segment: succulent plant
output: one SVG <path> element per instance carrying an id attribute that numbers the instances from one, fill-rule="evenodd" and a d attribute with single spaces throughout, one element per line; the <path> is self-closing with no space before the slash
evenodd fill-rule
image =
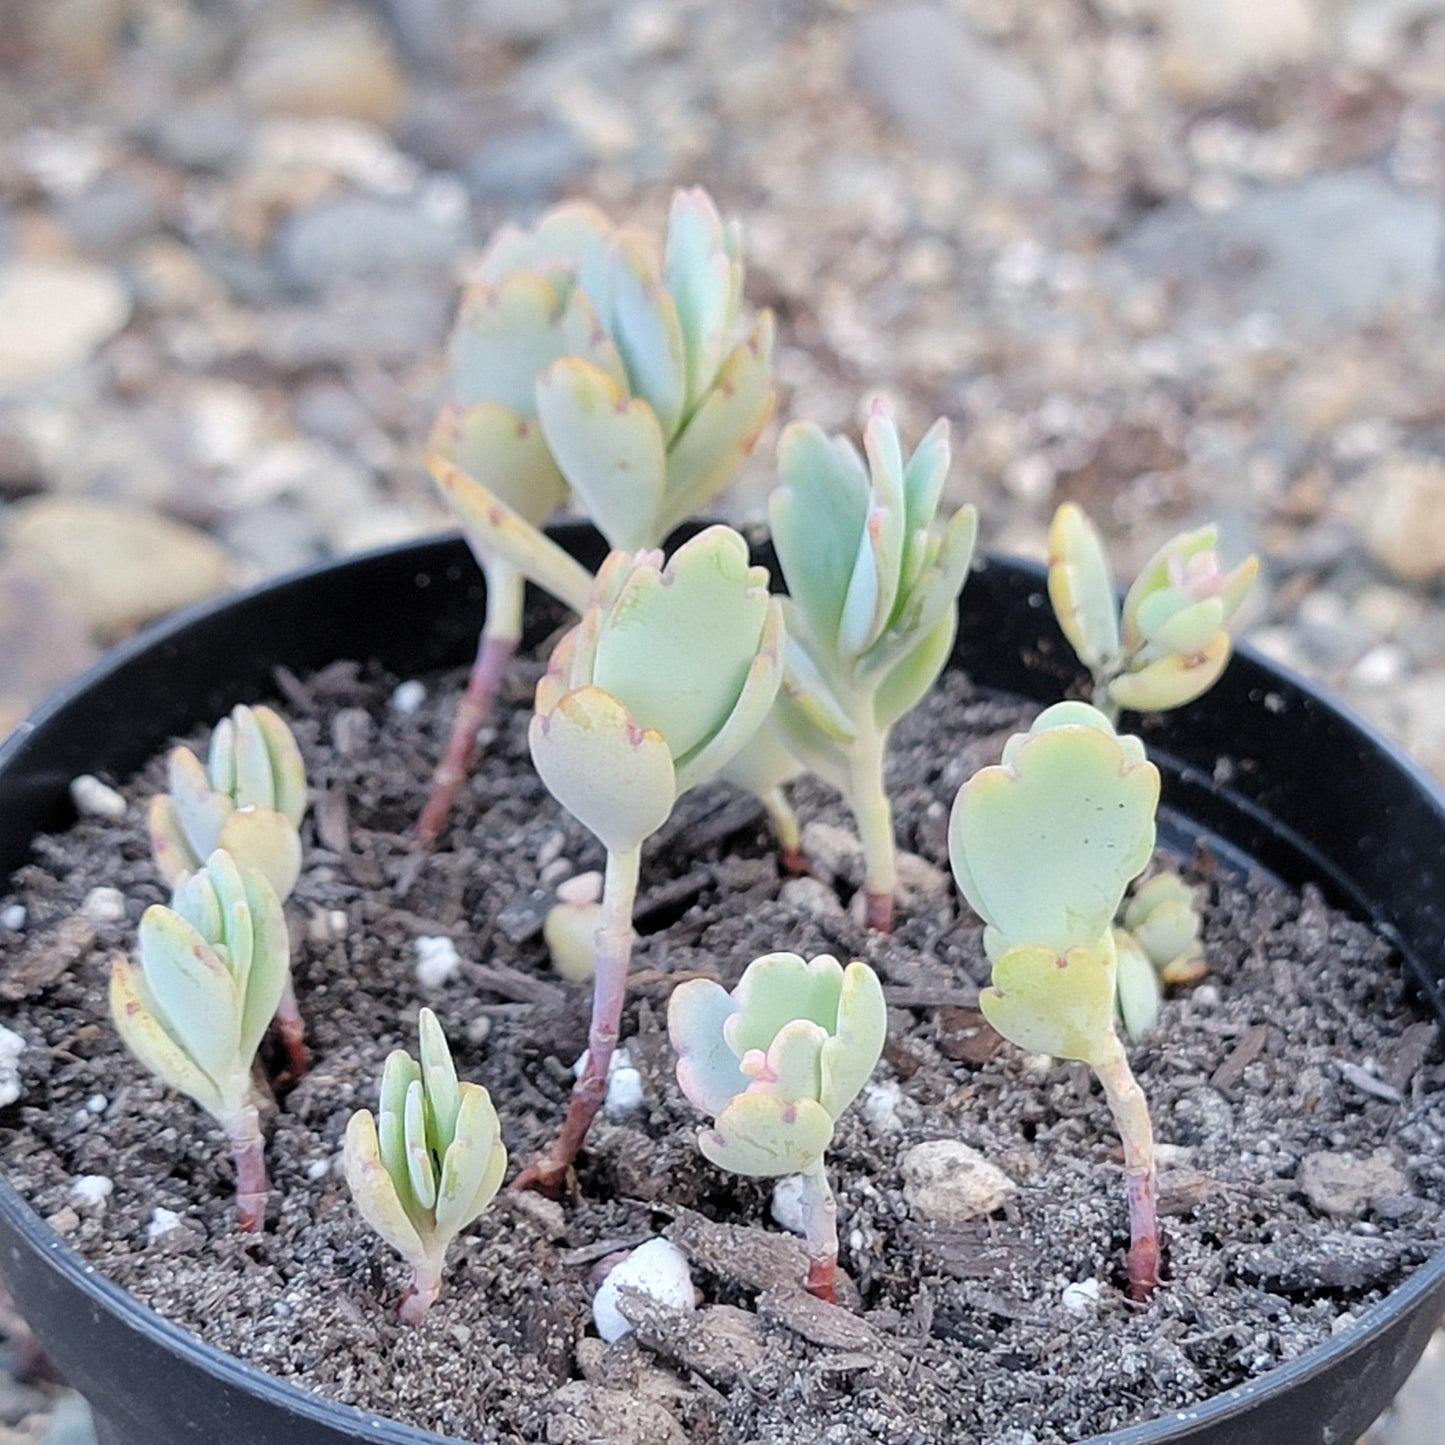
<path id="1" fill-rule="evenodd" d="M 981 993 L 980 1008 L 997 1032 L 1031 1052 L 1081 1060 L 1090 1066 L 1102 1084 L 1123 1139 L 1131 1228 L 1128 1275 L 1135 1298 L 1147 1298 L 1157 1286 L 1159 1257 L 1153 1136 L 1146 1104 L 1115 1030 L 1118 954 L 1112 925 L 1129 882 L 1145 869 L 1153 850 L 1160 777 L 1137 737 L 1117 735 L 1107 716 L 1086 704 L 1068 701 L 1045 710 L 1028 730 L 1007 740 L 1000 765 L 984 768 L 961 786 L 950 819 L 949 852 L 958 887 L 986 924 L 984 946 L 992 964 L 992 986 Z"/>
<path id="2" fill-rule="evenodd" d="M 547 913 L 543 926 L 543 936 L 556 971 L 570 982 L 581 983 L 594 978 L 596 966 L 596 932 L 601 923 L 603 876 L 600 872 L 590 871 L 565 879 L 556 889 L 557 901 Z"/>
<path id="3" fill-rule="evenodd" d="M 766 569 L 749 566 L 747 544 L 735 531 L 715 525 L 680 547 L 664 567 L 660 552 L 614 553 L 605 561 L 582 619 L 559 643 L 538 686 L 529 737 L 533 761 L 546 788 L 603 844 L 607 854 L 599 924 L 588 1062 L 577 1082 L 561 1137 L 548 1155 L 523 1173 L 518 1183 L 558 1189 L 605 1094 L 608 1063 L 617 1041 L 632 935 L 632 916 L 643 842 L 668 819 L 677 796 L 716 774 L 756 732 L 774 702 L 781 675 L 782 623 L 779 602 L 768 595 Z"/>
<path id="4" fill-rule="evenodd" d="M 1094 678 L 1096 704 L 1116 722 L 1121 709 L 1148 711 L 1176 708 L 1201 696 L 1222 674 L 1232 649 L 1229 625 L 1259 574 L 1258 558 L 1251 556 L 1227 573 L 1223 570 L 1216 549 L 1218 529 L 1210 525 L 1171 539 L 1150 560 L 1128 591 L 1121 613 L 1116 601 L 1113 577 L 1097 530 L 1078 507 L 1067 502 L 1056 511 L 1049 538 L 1049 595 L 1064 635 Z"/>
<path id="5" fill-rule="evenodd" d="M 148 819 L 153 858 L 172 889 L 181 886 L 217 848 L 227 851 L 241 868 L 260 869 L 284 905 L 301 874 L 302 850 L 299 827 L 305 812 L 307 789 L 304 764 L 294 737 L 283 719 L 271 707 L 239 705 L 214 726 L 205 766 L 190 749 L 178 745 L 168 757 L 168 791 L 152 798 Z M 292 1077 L 299 1078 L 308 1067 L 304 1028 L 289 969 L 276 1017 Z"/>
<path id="6" fill-rule="evenodd" d="M 365 1109 L 354 1112 L 347 1126 L 343 1155 L 346 1178 L 357 1207 L 370 1227 L 408 1261 L 412 1273 L 399 1310 L 403 1322 L 419 1324 L 439 1294 L 446 1252 L 454 1238 L 481 1215 L 499 1189 L 508 1162 L 497 1114 L 485 1087 L 458 1080 L 446 1038 L 435 1013 L 424 1007 L 420 1013 L 420 1062 L 399 1048 L 389 1055 L 384 1068 L 377 1116 Z"/>
<path id="7" fill-rule="evenodd" d="M 838 1118 L 860 1092 L 879 1060 L 886 1033 L 886 1006 L 880 982 L 868 965 L 854 960 L 846 969 L 826 954 L 807 962 L 795 953 L 779 952 L 754 959 L 730 994 L 714 981 L 697 979 L 681 984 L 670 997 L 668 1031 L 677 1056 L 677 1079 L 685 1095 L 716 1122 L 697 1136 L 701 1153 L 720 1168 L 748 1176 L 801 1175 L 809 1268 L 806 1288 L 823 1299 L 834 1300 L 838 1248 L 835 1203 L 823 1163 Z"/>
<path id="8" fill-rule="evenodd" d="M 857 820 L 865 858 L 868 921 L 874 928 L 890 928 L 896 875 L 892 816 L 883 781 L 883 761 L 890 729 L 929 691 L 951 650 L 957 624 L 957 600 L 969 568 L 976 535 L 976 511 L 965 506 L 940 526 L 935 519 L 950 459 L 947 424 L 938 421 L 906 460 L 893 419 L 881 402 L 875 403 L 864 431 L 866 463 L 846 437 L 828 438 L 816 425 L 798 424 L 787 428 L 778 446 L 782 481 L 770 504 L 774 542 L 788 588 L 786 669 L 775 718 L 782 738 L 796 758 L 843 793 Z"/>
<path id="9" fill-rule="evenodd" d="M 569 489 L 615 550 L 654 548 L 730 482 L 771 415 L 773 324 L 768 312 L 748 321 L 742 307 L 743 268 L 736 225 L 724 225 L 707 193 L 695 188 L 674 195 L 662 254 L 646 234 L 614 226 L 592 205 L 572 202 L 547 213 L 531 233 L 504 227 L 482 258 L 479 277 L 465 297 L 452 343 L 449 401 L 434 433 L 431 470 L 477 553 L 488 583 L 488 619 L 468 693 L 419 833 L 425 843 L 438 836 L 495 686 L 519 637 L 522 582 L 528 578 L 580 612 L 592 579 L 537 528 Z"/>
<path id="10" fill-rule="evenodd" d="M 1119 960 L 1118 996 L 1120 1013 L 1127 1033 L 1136 1039 L 1156 1024 L 1164 984 L 1193 983 L 1207 972 L 1201 941 L 1202 922 L 1191 888 L 1176 874 L 1162 871 L 1140 886 L 1126 907 L 1121 925 L 1113 929 Z"/>
<path id="11" fill-rule="evenodd" d="M 247 1232 L 261 1228 L 268 1188 L 258 1111 L 252 1099 L 252 1071 L 256 1052 L 289 977 L 289 940 L 281 904 L 266 876 L 257 867 L 240 868 L 228 852 L 219 850 L 178 886 L 171 906 L 148 907 L 139 924 L 139 959 L 115 957 L 109 990 L 112 1015 L 122 1039 L 137 1059 L 166 1085 L 188 1095 L 216 1119 L 227 1135 L 236 1162 L 238 1226 Z"/>

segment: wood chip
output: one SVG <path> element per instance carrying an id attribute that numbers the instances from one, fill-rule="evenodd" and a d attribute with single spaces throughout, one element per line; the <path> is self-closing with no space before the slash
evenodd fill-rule
<path id="1" fill-rule="evenodd" d="M 975 1008 L 943 1007 L 935 1015 L 935 1039 L 940 1052 L 951 1060 L 982 1066 L 994 1058 L 1004 1047 L 1004 1040 L 992 1027 L 982 1013 Z"/>
<path id="2" fill-rule="evenodd" d="M 1256 1024 L 1245 1031 L 1231 1052 L 1216 1070 L 1210 1080 L 1210 1086 L 1222 1092 L 1232 1089 L 1239 1083 L 1246 1068 L 1262 1053 L 1268 1038 L 1268 1025 Z"/>
<path id="3" fill-rule="evenodd" d="M 802 1243 L 795 1238 L 748 1226 L 716 1223 L 691 1210 L 681 1210 L 663 1233 L 696 1265 L 732 1283 L 751 1289 L 766 1290 L 797 1285 L 807 1275 L 807 1257 Z"/>
<path id="4" fill-rule="evenodd" d="M 509 1001 L 530 1003 L 545 1011 L 559 1009 L 568 996 L 563 990 L 537 975 L 504 965 L 486 964 L 475 964 L 468 970 L 468 977 L 482 989 Z"/>
<path id="5" fill-rule="evenodd" d="M 54 935 L 27 947 L 0 978 L 0 998 L 10 1001 L 17 1001 L 37 994 L 64 975 L 93 947 L 96 937 L 95 926 L 82 913 L 76 913 L 61 923 Z"/>
<path id="6" fill-rule="evenodd" d="M 885 1000 L 890 1007 L 917 1008 L 952 1007 L 972 1010 L 977 1005 L 979 994 L 978 986 L 968 984 L 959 986 L 943 985 L 901 986 L 884 986 Z"/>
<path id="7" fill-rule="evenodd" d="M 1200 1171 L 1188 1168 L 1161 1169 L 1158 1176 L 1158 1213 L 1162 1216 L 1186 1216 L 1207 1198 L 1215 1184 L 1210 1176 Z"/>
<path id="8" fill-rule="evenodd" d="M 761 1316 L 781 1323 L 812 1343 L 831 1349 L 869 1352 L 873 1363 L 886 1349 L 886 1340 L 872 1324 L 837 1305 L 829 1304 L 796 1286 L 771 1289 L 758 1298 L 758 1311 Z"/>
<path id="9" fill-rule="evenodd" d="M 1428 1057 L 1437 1040 L 1438 1030 L 1436 1023 L 1427 1020 L 1411 1024 L 1402 1034 L 1384 1061 L 1381 1077 L 1385 1083 L 1402 1092 L 1407 1091 L 1415 1076 Z"/>

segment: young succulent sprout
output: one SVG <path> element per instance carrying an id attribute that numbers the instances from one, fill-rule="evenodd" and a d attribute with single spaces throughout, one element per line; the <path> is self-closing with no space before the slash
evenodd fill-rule
<path id="1" fill-rule="evenodd" d="M 801 824 L 786 792 L 786 785 L 806 771 L 784 743 L 777 720 L 777 703 L 774 710 L 740 752 L 718 772 L 720 779 L 753 794 L 764 806 L 777 842 L 784 871 L 793 874 L 806 874 L 809 870 L 802 848 Z"/>
<path id="2" fill-rule="evenodd" d="M 614 550 L 654 548 L 730 482 L 771 415 L 773 323 L 767 311 L 748 319 L 742 304 L 743 269 L 737 226 L 723 224 L 708 194 L 696 188 L 674 195 L 662 254 L 646 234 L 612 226 L 597 208 L 576 202 L 552 210 L 530 234 L 508 226 L 493 241 L 463 305 L 452 348 L 452 402 L 444 411 L 428 466 L 468 535 L 488 581 L 488 624 L 466 698 L 419 831 L 423 843 L 435 842 L 464 771 L 475 734 L 519 633 L 522 580 L 528 578 L 580 612 L 592 578 L 537 528 L 569 488 Z"/>
<path id="3" fill-rule="evenodd" d="M 306 807 L 306 779 L 302 757 L 291 730 L 271 707 L 238 705 L 214 727 L 205 765 L 184 745 L 173 749 L 168 760 L 168 791 L 152 798 L 148 822 L 154 860 L 168 884 L 177 889 L 216 849 L 224 849 L 241 867 L 261 870 L 283 905 L 293 890 L 300 874 L 302 851 L 299 829 Z M 276 1017 L 292 1076 L 298 1078 L 306 1071 L 305 1032 L 289 971 Z"/>
<path id="4" fill-rule="evenodd" d="M 446 1037 L 434 1012 L 424 1008 L 420 1012 L 420 1062 L 401 1049 L 391 1052 L 384 1066 L 377 1117 L 364 1108 L 353 1114 L 346 1129 L 343 1158 L 346 1176 L 355 1204 L 370 1227 L 405 1258 L 412 1272 L 400 1306 L 400 1318 L 411 1325 L 421 1322 L 440 1292 L 445 1255 L 453 1239 L 482 1213 L 499 1189 L 508 1162 L 497 1115 L 486 1088 L 458 1080 Z"/>
<path id="5" fill-rule="evenodd" d="M 1084 1061 L 1099 1077 L 1122 1137 L 1131 1227 L 1128 1273 L 1133 1298 L 1146 1300 L 1158 1285 L 1159 1256 L 1153 1135 L 1146 1104 L 1115 1030 L 1118 960 L 1113 922 L 1128 885 L 1146 866 L 1153 850 L 1160 777 L 1137 737 L 1117 734 L 1105 714 L 1083 703 L 1065 702 L 1044 710 L 1028 732 L 1008 739 L 1000 765 L 984 768 L 962 785 L 950 819 L 949 850 L 956 881 L 970 905 L 985 923 L 984 947 L 992 963 L 992 986 L 982 993 L 980 1007 L 996 1031 L 1031 1052 Z"/>
<path id="6" fill-rule="evenodd" d="M 1114 933 L 1119 962 L 1118 994 L 1120 1014 L 1129 1037 L 1139 1038 L 1156 1024 L 1164 985 L 1197 982 L 1207 970 L 1201 939 L 1202 921 L 1191 889 L 1175 874 L 1164 871 L 1137 888 L 1124 913 L 1122 926 L 1115 926 Z"/>
<path id="7" fill-rule="evenodd" d="M 603 874 L 589 871 L 564 880 L 556 889 L 557 902 L 548 912 L 543 925 L 543 936 L 556 971 L 570 982 L 579 983 L 591 980 L 595 976 L 596 960 L 595 939 L 602 911 Z"/>
<path id="8" fill-rule="evenodd" d="M 880 981 L 865 963 L 854 961 L 845 968 L 826 954 L 809 961 L 782 951 L 753 960 L 731 994 L 711 980 L 693 980 L 680 985 L 671 996 L 668 1016 L 669 1036 L 678 1057 L 677 1077 L 684 1094 L 716 1123 L 697 1137 L 701 1152 L 718 1167 L 747 1176 L 800 1175 L 809 1265 L 806 1288 L 823 1300 L 835 1301 L 838 1246 L 835 1202 L 823 1164 L 838 1118 L 862 1089 L 878 1062 L 886 1035 L 886 1007 Z"/>
<path id="9" fill-rule="evenodd" d="M 148 907 L 139 926 L 139 960 L 116 956 L 109 985 L 111 1010 L 120 1036 L 137 1059 L 168 1086 L 188 1095 L 219 1122 L 231 1145 L 236 1166 L 238 1225 L 245 1232 L 261 1228 L 269 1189 L 257 1108 L 252 1100 L 252 1072 L 256 1051 L 276 1009 L 289 974 L 289 940 L 281 904 L 266 876 L 257 867 L 240 868 L 230 854 L 220 849 L 178 886 L 171 906 Z"/>
<path id="10" fill-rule="evenodd" d="M 896 871 L 891 811 L 882 776 L 889 729 L 927 694 L 950 653 L 957 625 L 957 599 L 966 578 L 975 542 L 977 513 L 969 505 L 938 526 L 935 520 L 951 456 L 946 422 L 937 421 L 906 460 L 893 419 L 882 402 L 875 402 L 864 432 L 866 464 L 846 437 L 829 438 L 812 424 L 796 424 L 785 430 L 778 449 L 782 481 L 771 502 L 772 531 L 788 592 L 786 670 L 775 718 L 785 743 L 801 762 L 843 793 L 857 820 L 865 860 L 868 925 L 886 931 L 891 925 Z"/>
<path id="11" fill-rule="evenodd" d="M 1114 581 L 1098 532 L 1077 505 L 1066 503 L 1057 510 L 1050 530 L 1048 588 L 1055 614 L 1068 641 L 1094 678 L 1094 703 L 1116 722 L 1121 710 L 1156 711 L 1178 707 L 1199 697 L 1221 676 L 1232 649 L 1229 626 L 1259 573 L 1258 559 L 1252 555 L 1229 572 L 1223 570 L 1216 550 L 1218 527 L 1208 526 L 1172 538 L 1155 554 L 1129 589 L 1121 612 L 1117 604 Z"/>
<path id="12" fill-rule="evenodd" d="M 529 737 L 534 765 L 551 794 L 600 840 L 607 852 L 599 925 L 595 934 L 596 971 L 587 1063 L 576 1084 L 561 1136 L 548 1154 L 524 1172 L 516 1183 L 557 1191 L 605 1094 L 609 1060 L 616 1045 L 631 949 L 632 918 L 642 842 L 666 822 L 679 795 L 716 774 L 758 728 L 774 702 L 781 675 L 782 619 L 778 600 L 768 595 L 766 569 L 749 566 L 747 544 L 735 531 L 715 525 L 680 547 L 664 568 L 660 552 L 614 553 L 604 563 L 583 619 L 560 641 L 538 686 Z"/>

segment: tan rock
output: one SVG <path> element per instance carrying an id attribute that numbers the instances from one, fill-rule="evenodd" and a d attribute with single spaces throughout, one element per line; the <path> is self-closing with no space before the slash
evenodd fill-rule
<path id="1" fill-rule="evenodd" d="M 16 260 L 0 267 L 0 315 L 5 319 L 0 331 L 0 386 L 28 382 L 89 360 L 96 350 L 124 327 L 130 315 L 132 302 L 117 276 L 106 268 L 78 261 L 55 258 Z"/>
<path id="2" fill-rule="evenodd" d="M 1407 1193 L 1408 1181 L 1395 1165 L 1388 1151 L 1378 1150 L 1368 1157 L 1322 1151 L 1305 1156 L 1299 1165 L 1296 1181 L 1314 1209 L 1324 1215 L 1338 1217 L 1355 1217 L 1363 1214 L 1372 1200 Z"/>
<path id="3" fill-rule="evenodd" d="M 382 31 L 362 12 L 343 10 L 324 18 L 315 17 L 261 36 L 243 58 L 238 83 L 247 102 L 258 111 L 314 117 L 337 116 L 387 125 L 398 117 L 406 98 L 406 79 Z"/>
<path id="4" fill-rule="evenodd" d="M 1321 43 L 1319 20 L 1312 0 L 1170 0 L 1161 0 L 1160 17 L 1164 40 L 1163 72 L 1167 81 L 1177 93 L 1195 98 L 1225 91 L 1246 78 L 1309 59 Z"/>
<path id="5" fill-rule="evenodd" d="M 235 563 L 220 546 L 198 530 L 166 518 L 154 510 L 129 502 L 48 496 L 20 503 L 11 513 L 9 540 L 13 552 L 79 610 L 95 633 L 107 640 L 121 636 L 147 621 L 225 590 L 234 581 Z"/>
<path id="6" fill-rule="evenodd" d="M 936 1223 L 958 1223 L 993 1212 L 1017 1189 L 1016 1183 L 978 1152 L 956 1140 L 933 1140 L 914 1146 L 903 1159 L 904 1195 L 915 1215 Z"/>
<path id="7" fill-rule="evenodd" d="M 1364 480 L 1365 539 L 1371 555 L 1396 575 L 1410 582 L 1431 582 L 1445 575 L 1445 460 L 1397 455 L 1383 459 Z"/>
<path id="8" fill-rule="evenodd" d="M 9 555 L 0 560 L 0 737 L 8 733 L 52 690 L 86 666 L 97 652 L 89 637 L 85 617 L 61 591 L 19 559 Z"/>

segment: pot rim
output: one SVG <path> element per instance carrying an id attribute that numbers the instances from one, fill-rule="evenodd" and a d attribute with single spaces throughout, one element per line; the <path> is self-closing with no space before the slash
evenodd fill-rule
<path id="1" fill-rule="evenodd" d="M 58 1237 L 0 1172 L 0 1213 L 66 1283 L 145 1339 L 177 1355 L 216 1380 L 269 1400 L 308 1420 L 391 1445 L 457 1445 L 458 1437 L 446 1436 L 329 1399 L 222 1350 L 144 1305 Z M 1078 1445 L 1166 1445 L 1187 1430 L 1227 1421 L 1247 1412 L 1258 1397 L 1272 1395 L 1337 1369 L 1367 1347 L 1374 1332 L 1445 1282 L 1444 1247 L 1412 1271 L 1406 1280 L 1357 1317 L 1351 1326 L 1294 1358 L 1194 1406 L 1082 1441 Z M 335 570 L 466 540 L 460 531 L 452 530 L 343 556 L 321 559 L 178 611 L 106 651 L 85 670 L 50 693 L 0 745 L 0 775 L 26 751 L 32 736 L 85 694 L 142 655 L 226 611 Z M 1234 648 L 1238 658 L 1333 716 L 1366 747 L 1377 751 L 1419 791 L 1445 827 L 1445 788 L 1396 742 L 1339 698 L 1301 674 L 1242 643 Z M 998 564 L 1045 585 L 1046 568 L 1032 560 L 989 551 L 981 559 L 983 568 Z M 591 529 L 574 524 L 548 530 L 585 536 Z M 1391 941 L 1414 965 L 1412 951 L 1397 938 Z"/>

